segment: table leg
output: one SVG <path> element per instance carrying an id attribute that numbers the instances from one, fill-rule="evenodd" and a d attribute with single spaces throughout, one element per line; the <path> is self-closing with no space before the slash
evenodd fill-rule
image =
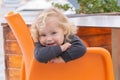
<path id="1" fill-rule="evenodd" d="M 117 29 L 112 29 L 112 57 L 114 70 L 115 80 L 120 80 L 120 29 L 116 28 Z"/>

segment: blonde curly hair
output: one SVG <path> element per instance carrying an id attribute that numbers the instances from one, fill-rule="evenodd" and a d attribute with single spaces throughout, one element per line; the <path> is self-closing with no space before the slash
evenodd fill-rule
<path id="1" fill-rule="evenodd" d="M 48 16 L 49 18 L 56 17 L 58 19 L 57 22 L 60 28 L 61 27 L 64 31 L 65 33 L 66 31 L 65 40 L 67 42 L 69 42 L 70 41 L 69 36 L 75 34 L 76 34 L 77 30 L 77 28 L 73 23 L 69 21 L 67 17 L 63 14 L 62 15 L 62 11 L 61 13 L 58 9 L 52 8 L 48 9 L 47 9 L 42 12 L 35 20 L 32 24 L 30 28 L 31 35 L 34 41 L 35 42 L 39 42 L 39 38 L 40 30 L 42 27 L 45 27 Z"/>

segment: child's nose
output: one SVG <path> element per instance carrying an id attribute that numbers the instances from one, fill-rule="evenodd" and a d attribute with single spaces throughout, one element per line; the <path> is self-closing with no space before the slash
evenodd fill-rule
<path id="1" fill-rule="evenodd" d="M 50 37 L 49 35 L 46 40 L 49 41 L 53 40 L 52 39 L 51 35 Z"/>

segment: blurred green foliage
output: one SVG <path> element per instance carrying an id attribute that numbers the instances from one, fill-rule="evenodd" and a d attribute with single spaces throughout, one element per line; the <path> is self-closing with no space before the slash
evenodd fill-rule
<path id="1" fill-rule="evenodd" d="M 79 14 L 81 13 L 86 14 L 101 13 L 105 13 L 116 12 L 120 12 L 120 6 L 117 6 L 117 0 L 77 0 L 77 1 L 80 6 L 80 8 L 78 9 L 76 9 L 76 13 Z M 72 9 L 72 8 L 69 4 L 65 4 L 55 3 L 54 2 L 51 4 L 55 7 L 59 8 L 60 9 L 64 9 L 62 10 L 67 11 L 68 9 Z"/>
<path id="2" fill-rule="evenodd" d="M 80 3 L 80 9 L 76 10 L 77 13 L 85 13 L 89 14 L 96 13 L 102 13 L 115 12 L 120 12 L 120 6 L 117 6 L 117 0 L 77 0 L 78 2 L 79 5 Z"/>
<path id="3" fill-rule="evenodd" d="M 64 9 L 62 10 L 67 11 L 68 9 L 72 9 L 72 7 L 68 4 L 64 4 L 54 3 L 53 1 L 52 5 L 55 7 L 59 8 L 60 9 Z"/>

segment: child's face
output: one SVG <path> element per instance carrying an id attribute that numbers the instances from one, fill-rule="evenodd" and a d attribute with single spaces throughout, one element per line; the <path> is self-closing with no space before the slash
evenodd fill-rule
<path id="1" fill-rule="evenodd" d="M 52 21 L 54 20 L 50 21 L 52 20 L 48 21 L 45 27 L 41 29 L 43 30 L 40 30 L 40 35 L 39 40 L 42 45 L 46 46 L 50 46 L 59 45 L 63 44 L 64 40 L 64 32 L 62 28 L 58 27 L 58 25 L 54 22 Z"/>

